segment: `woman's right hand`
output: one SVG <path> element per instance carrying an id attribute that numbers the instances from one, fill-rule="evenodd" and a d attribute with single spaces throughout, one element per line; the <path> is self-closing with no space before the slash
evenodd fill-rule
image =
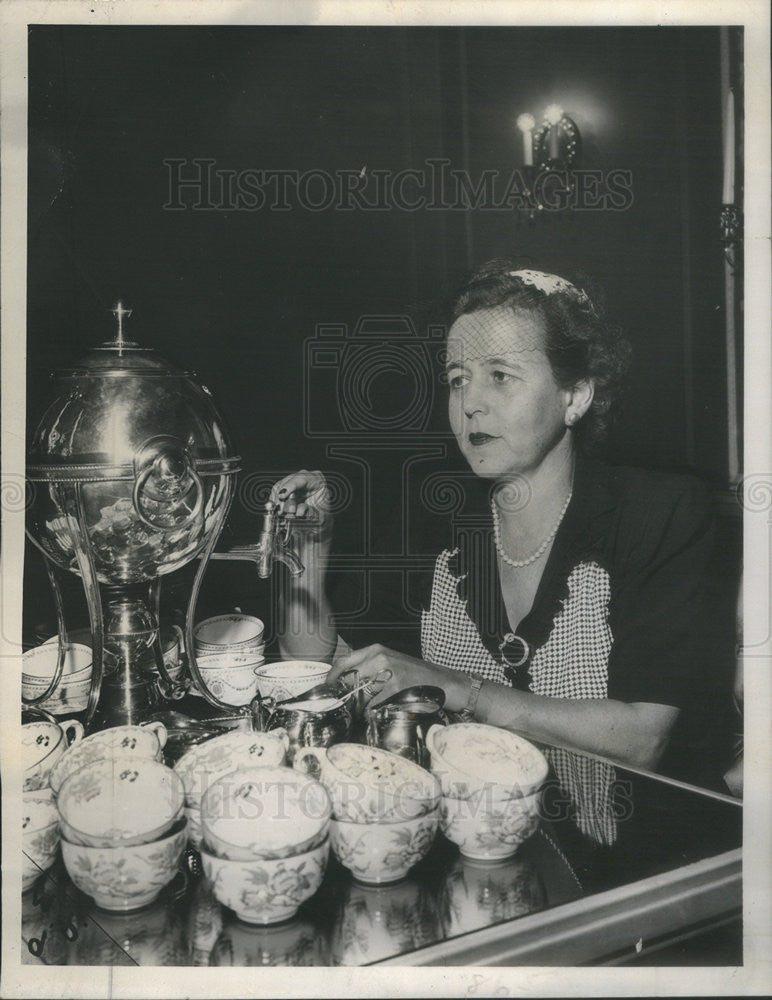
<path id="1" fill-rule="evenodd" d="M 325 579 L 333 525 L 331 493 L 321 472 L 302 470 L 281 478 L 271 489 L 270 500 L 279 505 L 279 511 L 291 518 L 292 536 L 289 544 L 297 553 L 306 569 L 299 577 L 290 576 L 290 587 L 279 589 L 280 614 L 278 632 L 280 652 L 284 659 L 321 660 L 330 662 L 336 647 L 337 636 L 326 594 Z"/>
<path id="2" fill-rule="evenodd" d="M 300 532 L 306 538 L 312 538 L 320 542 L 327 542 L 331 539 L 334 519 L 331 510 L 331 494 L 321 471 L 300 470 L 285 477 L 275 483 L 271 490 L 270 499 L 279 504 L 280 512 L 294 516 L 296 527 L 304 529 Z"/>

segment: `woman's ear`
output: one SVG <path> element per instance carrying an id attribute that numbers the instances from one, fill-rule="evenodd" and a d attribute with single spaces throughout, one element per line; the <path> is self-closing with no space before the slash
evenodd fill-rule
<path id="1" fill-rule="evenodd" d="M 565 421 L 569 427 L 578 423 L 590 407 L 594 397 L 594 380 L 588 379 L 577 382 L 568 392 Z"/>

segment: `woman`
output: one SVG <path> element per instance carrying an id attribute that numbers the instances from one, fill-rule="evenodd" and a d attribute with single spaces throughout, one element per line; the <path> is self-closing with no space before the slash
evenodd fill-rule
<path id="1" fill-rule="evenodd" d="M 380 682 L 373 704 L 412 684 L 433 684 L 446 691 L 446 707 L 468 719 L 508 728 L 532 739 L 577 749 L 649 769 L 657 767 L 682 709 L 695 701 L 695 685 L 717 687 L 704 655 L 720 660 L 715 646 L 706 648 L 706 622 L 711 620 L 707 579 L 712 549 L 711 509 L 703 487 L 691 479 L 597 465 L 584 458 L 585 447 L 602 433 L 627 359 L 625 343 L 603 320 L 585 292 L 560 277 L 494 260 L 476 272 L 455 300 L 446 353 L 450 425 L 471 470 L 488 485 L 486 545 L 461 544 L 437 556 L 430 598 L 422 615 L 420 659 L 378 645 L 335 656 L 330 680 L 355 667 L 361 678 Z M 301 557 L 313 570 L 290 594 L 282 654 L 333 659 L 337 637 L 328 624 L 323 582 L 332 522 L 325 512 L 325 483 L 318 473 L 301 472 L 276 483 L 275 495 L 288 511 L 318 517 L 318 530 L 303 536 Z M 599 771 L 591 779 L 604 799 L 611 776 Z M 566 779 L 578 795 L 579 782 Z"/>

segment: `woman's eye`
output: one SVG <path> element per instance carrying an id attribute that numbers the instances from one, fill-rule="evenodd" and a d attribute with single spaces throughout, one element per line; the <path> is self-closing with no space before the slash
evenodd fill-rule
<path id="1" fill-rule="evenodd" d="M 448 384 L 451 389 L 459 389 L 464 384 L 466 380 L 466 376 L 460 374 L 456 374 L 458 375 L 448 376 Z"/>
<path id="2" fill-rule="evenodd" d="M 514 378 L 510 373 L 497 370 L 493 370 L 492 375 L 493 381 L 500 384 L 506 383 Z"/>

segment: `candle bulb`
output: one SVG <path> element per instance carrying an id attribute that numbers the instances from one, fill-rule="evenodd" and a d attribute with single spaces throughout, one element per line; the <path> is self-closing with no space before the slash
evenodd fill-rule
<path id="1" fill-rule="evenodd" d="M 734 204 L 735 198 L 735 131 L 734 108 L 734 95 L 731 89 L 727 93 L 727 103 L 724 130 L 723 194 L 722 199 L 723 204 Z"/>
<path id="2" fill-rule="evenodd" d="M 533 130 L 535 126 L 535 118 L 530 114 L 526 113 L 520 115 L 517 120 L 517 126 L 522 133 L 523 139 L 523 150 L 524 166 L 533 166 Z"/>
<path id="3" fill-rule="evenodd" d="M 523 144 L 524 166 L 533 166 L 533 134 L 531 129 L 523 134 Z"/>

